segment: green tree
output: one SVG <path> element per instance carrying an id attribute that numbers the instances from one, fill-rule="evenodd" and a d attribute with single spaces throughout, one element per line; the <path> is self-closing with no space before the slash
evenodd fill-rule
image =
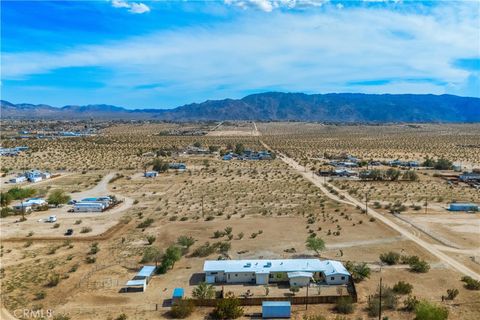
<path id="1" fill-rule="evenodd" d="M 391 168 L 386 171 L 386 175 L 387 179 L 391 180 L 392 181 L 397 181 L 399 179 L 400 175 L 400 171 L 396 169 L 392 168 Z"/>
<path id="2" fill-rule="evenodd" d="M 243 154 L 245 150 L 245 148 L 243 144 L 242 143 L 238 143 L 237 145 L 236 143 L 235 149 L 235 153 L 238 154 Z"/>
<path id="3" fill-rule="evenodd" d="M 325 248 L 325 243 L 321 238 L 313 237 L 308 237 L 306 241 L 306 248 L 310 250 L 315 251 L 318 256 L 320 256 L 320 252 L 324 250 Z"/>
<path id="4" fill-rule="evenodd" d="M 201 282 L 198 286 L 193 289 L 192 294 L 193 297 L 199 299 L 210 299 L 214 298 L 215 294 L 215 291 L 213 286 L 208 284 L 204 282 Z"/>
<path id="5" fill-rule="evenodd" d="M 416 320 L 444 320 L 448 319 L 448 313 L 449 315 L 448 309 L 442 306 L 439 306 L 435 304 L 425 300 L 423 300 L 416 306 L 415 310 Z"/>
<path id="6" fill-rule="evenodd" d="M 384 253 L 380 255 L 380 260 L 384 263 L 388 264 L 389 265 L 394 265 L 398 263 L 400 259 L 400 254 L 396 253 L 397 252 L 389 251 L 391 252 Z"/>
<path id="7" fill-rule="evenodd" d="M 367 278 L 369 278 L 371 271 L 367 264 L 363 263 L 355 264 L 349 261 L 348 260 L 345 266 L 350 273 L 354 282 L 358 283 Z"/>
<path id="8" fill-rule="evenodd" d="M 10 193 L 6 193 L 2 192 L 0 194 L 0 203 L 1 207 L 5 207 L 9 205 L 13 199 L 12 195 Z"/>
<path id="9" fill-rule="evenodd" d="M 442 158 L 440 158 L 435 162 L 434 169 L 439 170 L 450 170 L 452 167 L 452 162 L 446 159 Z"/>
<path id="10" fill-rule="evenodd" d="M 152 169 L 158 172 L 164 172 L 168 170 L 169 166 L 169 164 L 160 159 L 157 158 L 152 161 Z"/>
<path id="11" fill-rule="evenodd" d="M 240 300 L 233 296 L 234 295 L 230 295 L 225 298 L 220 300 L 219 300 L 216 307 L 212 313 L 212 319 L 235 319 L 241 317 L 243 314 L 243 309 L 240 305 Z"/>
<path id="12" fill-rule="evenodd" d="M 56 189 L 51 192 L 47 200 L 49 204 L 53 204 L 53 205 L 57 206 L 61 204 L 64 204 L 71 200 L 71 198 L 68 194 L 67 196 L 64 191 L 60 189 Z"/>

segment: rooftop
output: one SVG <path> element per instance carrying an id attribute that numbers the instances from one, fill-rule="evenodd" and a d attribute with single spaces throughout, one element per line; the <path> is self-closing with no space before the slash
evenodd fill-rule
<path id="1" fill-rule="evenodd" d="M 322 272 L 326 275 L 335 274 L 349 274 L 345 267 L 339 261 L 328 260 L 322 261 L 318 259 L 272 259 L 270 260 L 207 260 L 204 264 L 204 272 L 215 272 L 222 271 L 227 273 L 236 272 L 252 272 L 262 274 L 262 273 L 279 272 Z"/>

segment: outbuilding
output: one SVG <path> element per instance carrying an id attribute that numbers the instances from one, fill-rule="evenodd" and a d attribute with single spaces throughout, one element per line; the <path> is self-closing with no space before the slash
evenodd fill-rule
<path id="1" fill-rule="evenodd" d="M 263 301 L 262 304 L 262 318 L 290 318 L 291 314 L 291 305 L 290 301 Z"/>
<path id="2" fill-rule="evenodd" d="M 13 184 L 25 182 L 28 179 L 24 176 L 18 176 L 16 177 L 12 178 L 8 181 Z"/>
<path id="3" fill-rule="evenodd" d="M 99 202 L 76 202 L 73 208 L 74 212 L 101 212 L 106 208 L 104 204 Z"/>
<path id="4" fill-rule="evenodd" d="M 478 205 L 471 203 L 451 203 L 448 210 L 451 211 L 479 211 L 479 209 Z"/>
<path id="5" fill-rule="evenodd" d="M 156 171 L 147 171 L 144 173 L 144 177 L 149 178 L 153 178 L 158 176 L 158 172 Z"/>
<path id="6" fill-rule="evenodd" d="M 174 301 L 178 300 L 183 299 L 184 295 L 184 289 L 182 288 L 178 288 L 178 287 L 173 290 L 172 299 L 172 301 Z"/>

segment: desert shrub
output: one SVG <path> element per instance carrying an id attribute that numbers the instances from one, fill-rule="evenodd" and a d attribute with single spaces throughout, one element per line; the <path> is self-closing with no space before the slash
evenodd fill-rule
<path id="1" fill-rule="evenodd" d="M 85 260 L 86 263 L 88 264 L 92 264 L 96 262 L 96 257 L 94 256 L 87 256 Z"/>
<path id="2" fill-rule="evenodd" d="M 43 291 L 36 292 L 35 295 L 35 300 L 41 300 L 45 298 L 46 296 L 46 292 L 42 290 Z"/>
<path id="3" fill-rule="evenodd" d="M 218 301 L 216 308 L 213 311 L 211 315 L 213 319 L 235 319 L 241 317 L 243 314 L 243 309 L 240 305 L 240 301 L 232 295 L 230 295 L 225 298 Z"/>
<path id="4" fill-rule="evenodd" d="M 409 264 L 410 268 L 410 269 L 412 272 L 421 273 L 425 273 L 429 271 L 430 267 L 430 266 L 427 262 L 423 260 L 418 260 L 420 261 L 413 262 Z"/>
<path id="5" fill-rule="evenodd" d="M 81 224 L 82 222 L 82 220 L 76 220 L 74 224 L 77 225 Z"/>
<path id="6" fill-rule="evenodd" d="M 98 246 L 98 243 L 96 242 L 94 243 L 92 243 L 90 249 L 89 254 L 93 255 L 94 254 L 98 253 L 100 250 Z"/>
<path id="7" fill-rule="evenodd" d="M 60 276 L 58 274 L 54 273 L 53 273 L 48 276 L 46 286 L 49 287 L 53 287 L 57 286 L 60 281 Z"/>
<path id="8" fill-rule="evenodd" d="M 212 254 L 216 251 L 218 247 L 218 243 L 217 243 L 210 245 L 209 241 L 208 243 L 207 241 L 205 244 L 197 248 L 192 252 L 191 256 L 194 257 L 204 257 L 208 256 Z"/>
<path id="9" fill-rule="evenodd" d="M 416 320 L 444 320 L 448 319 L 448 315 L 449 313 L 447 307 L 439 306 L 433 303 L 424 300 L 419 302 L 415 309 Z"/>
<path id="10" fill-rule="evenodd" d="M 327 320 L 324 316 L 320 315 L 304 315 L 302 319 L 305 320 Z"/>
<path id="11" fill-rule="evenodd" d="M 141 228 L 142 229 L 146 228 L 151 225 L 154 221 L 155 220 L 151 218 L 147 218 L 149 219 L 146 219 L 139 224 L 138 223 L 137 228 Z"/>
<path id="12" fill-rule="evenodd" d="M 192 296 L 195 298 L 200 299 L 210 299 L 214 298 L 215 294 L 215 290 L 213 286 L 208 284 L 204 282 L 202 282 L 194 288 L 192 292 Z"/>
<path id="13" fill-rule="evenodd" d="M 398 299 L 393 290 L 393 289 L 382 285 L 381 295 L 382 299 L 381 301 L 382 305 L 382 310 L 395 310 L 397 306 Z M 367 308 L 369 316 L 378 316 L 379 312 L 380 295 L 380 291 L 378 287 L 376 294 L 369 296 Z"/>
<path id="14" fill-rule="evenodd" d="M 350 273 L 354 282 L 358 283 L 367 278 L 369 278 L 371 271 L 370 269 L 366 263 L 360 263 L 356 264 L 349 261 L 348 260 L 345 266 Z"/>
<path id="15" fill-rule="evenodd" d="M 336 304 L 335 306 L 335 310 L 340 313 L 345 314 L 350 314 L 354 312 L 354 307 L 355 307 L 352 301 L 351 297 L 342 297 L 338 299 Z"/>
<path id="16" fill-rule="evenodd" d="M 189 248 L 195 243 L 195 239 L 193 237 L 189 236 L 180 236 L 177 240 L 177 244 L 188 249 Z"/>
<path id="17" fill-rule="evenodd" d="M 385 263 L 389 265 L 393 265 L 397 264 L 400 260 L 400 254 L 396 253 L 397 252 L 389 251 L 391 252 L 383 253 L 380 256 L 380 260 Z"/>
<path id="18" fill-rule="evenodd" d="M 404 310 L 410 312 L 414 311 L 417 306 L 420 302 L 416 297 L 417 296 L 411 296 L 409 295 L 404 301 Z"/>
<path id="19" fill-rule="evenodd" d="M 53 320 L 68 320 L 72 319 L 67 315 L 63 314 L 58 314 L 53 316 Z"/>
<path id="20" fill-rule="evenodd" d="M 459 290 L 457 289 L 447 289 L 447 299 L 450 300 L 454 300 L 457 296 L 459 294 Z"/>
<path id="21" fill-rule="evenodd" d="M 82 227 L 82 230 L 81 228 L 80 233 L 88 233 L 92 231 L 92 228 L 90 227 Z"/>
<path id="22" fill-rule="evenodd" d="M 127 315 L 124 313 L 120 314 L 117 318 L 116 316 L 115 320 L 127 320 Z"/>
<path id="23" fill-rule="evenodd" d="M 392 288 L 395 293 L 400 294 L 409 294 L 412 292 L 413 286 L 413 285 L 403 281 L 399 281 Z"/>
<path id="24" fill-rule="evenodd" d="M 192 300 L 188 299 L 180 299 L 182 300 L 177 300 L 172 306 L 170 312 L 170 316 L 171 316 L 176 319 L 183 319 L 187 317 L 192 314 L 195 308 L 195 306 Z"/>
<path id="25" fill-rule="evenodd" d="M 175 263 L 181 258 L 182 252 L 181 248 L 178 247 L 174 245 L 170 245 L 166 250 L 165 253 L 162 257 L 161 263 L 157 271 L 159 273 L 165 273 L 170 269 L 172 269 Z"/>
<path id="26" fill-rule="evenodd" d="M 411 264 L 420 261 L 420 259 L 419 257 L 414 255 L 412 256 L 402 255 L 400 258 L 400 263 L 403 264 Z"/>
<path id="27" fill-rule="evenodd" d="M 463 279 L 462 280 L 465 284 L 465 288 L 469 289 L 470 290 L 480 290 L 480 281 L 474 279 L 469 276 L 465 276 L 461 278 Z"/>
<path id="28" fill-rule="evenodd" d="M 155 242 L 156 238 L 156 237 L 152 235 L 148 235 L 146 238 L 147 241 L 149 245 L 153 244 Z"/>

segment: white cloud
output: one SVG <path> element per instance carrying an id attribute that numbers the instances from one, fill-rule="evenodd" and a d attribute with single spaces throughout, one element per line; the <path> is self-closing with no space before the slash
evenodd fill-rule
<path id="1" fill-rule="evenodd" d="M 173 105 L 210 98 L 237 97 L 251 90 L 277 90 L 315 92 L 397 92 L 450 93 L 464 94 L 476 83 L 469 71 L 456 68 L 452 63 L 455 59 L 478 56 L 479 13 L 465 2 L 461 5 L 442 6 L 426 14 L 380 9 L 346 7 L 339 11 L 334 5 L 319 12 L 277 12 L 273 14 L 243 14 L 231 21 L 203 26 L 199 24 L 187 28 L 163 31 L 111 43 L 83 46 L 55 53 L 26 52 L 20 53 L 2 52 L 2 78 L 7 80 L 25 78 L 32 74 L 46 73 L 62 67 L 103 67 L 113 72 L 106 86 L 113 92 L 121 92 L 137 99 L 137 103 L 158 97 L 159 105 L 165 96 L 175 101 Z M 148 89 L 134 90 L 138 85 L 147 85 Z M 375 80 L 386 80 L 377 84 Z"/>
<path id="2" fill-rule="evenodd" d="M 111 3 L 112 7 L 117 8 L 127 8 L 130 13 L 137 14 L 142 14 L 150 11 L 150 8 L 146 5 L 144 3 L 128 2 L 124 0 L 111 0 Z"/>
<path id="3" fill-rule="evenodd" d="M 139 14 L 145 13 L 150 11 L 150 8 L 146 5 L 142 3 L 137 3 L 133 2 L 130 6 L 130 8 L 129 12 Z"/>
<path id="4" fill-rule="evenodd" d="M 118 8 L 129 8 L 130 6 L 126 1 L 120 0 L 112 0 L 111 2 L 113 7 Z"/>
<path id="5" fill-rule="evenodd" d="M 224 0 L 224 4 L 236 6 L 245 9 L 250 8 L 250 7 L 259 9 L 265 12 L 271 12 L 276 9 L 284 8 L 287 9 L 300 8 L 315 7 L 319 7 L 329 2 L 329 0 Z"/>

